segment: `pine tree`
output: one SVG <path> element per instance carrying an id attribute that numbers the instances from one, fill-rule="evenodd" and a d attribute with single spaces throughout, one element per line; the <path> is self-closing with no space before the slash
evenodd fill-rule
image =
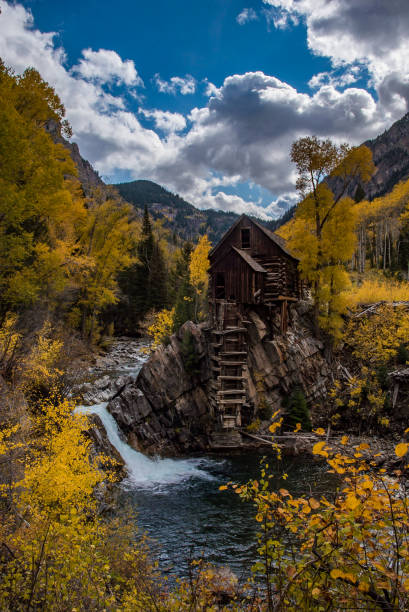
<path id="1" fill-rule="evenodd" d="M 123 330 L 134 333 L 140 320 L 150 309 L 160 310 L 168 305 L 167 292 L 167 273 L 163 253 L 153 235 L 151 222 L 147 206 L 145 206 L 143 218 L 141 237 L 136 247 L 137 262 L 125 270 L 120 276 L 120 285 L 123 296 L 119 310 L 121 318 L 120 324 Z"/>

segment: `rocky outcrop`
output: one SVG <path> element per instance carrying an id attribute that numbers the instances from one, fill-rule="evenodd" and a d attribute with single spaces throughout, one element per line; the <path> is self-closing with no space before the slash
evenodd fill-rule
<path id="1" fill-rule="evenodd" d="M 75 143 L 71 143 L 64 138 L 61 134 L 61 126 L 55 120 L 49 120 L 45 126 L 46 130 L 50 135 L 54 142 L 61 144 L 68 150 L 72 159 L 76 165 L 78 170 L 78 178 L 86 195 L 90 194 L 93 188 L 97 187 L 106 188 L 105 184 L 89 162 L 82 157 L 79 151 L 78 145 Z"/>
<path id="2" fill-rule="evenodd" d="M 370 200 L 382 196 L 390 191 L 398 182 L 409 179 L 409 112 L 399 120 L 394 123 L 390 128 L 373 140 L 368 140 L 362 144 L 366 146 L 371 150 L 376 171 L 372 178 L 366 183 L 362 185 L 366 198 Z M 337 194 L 341 188 L 342 180 L 338 178 L 326 178 L 331 189 Z M 353 181 L 350 186 L 346 195 L 354 197 L 358 185 L 358 181 Z"/>
<path id="3" fill-rule="evenodd" d="M 110 457 L 113 460 L 108 469 L 112 470 L 120 480 L 126 476 L 126 471 L 124 468 L 124 463 L 122 458 L 114 446 L 110 443 L 104 426 L 99 416 L 93 414 L 88 417 L 91 425 L 86 431 L 85 433 L 92 441 L 93 457 L 100 456 Z"/>
<path id="4" fill-rule="evenodd" d="M 280 407 L 285 397 L 297 386 L 302 388 L 310 407 L 325 397 L 330 370 L 324 355 L 324 344 L 313 335 L 311 323 L 308 316 L 309 304 L 300 301 L 289 309 L 290 323 L 287 333 L 283 334 L 279 333 L 280 325 L 278 310 L 273 310 L 270 319 L 253 311 L 248 312 L 248 360 L 247 377 L 249 398 L 256 416 L 257 406 L 260 402 L 260 393 L 274 410 Z"/>
<path id="5" fill-rule="evenodd" d="M 173 455 L 208 449 L 212 447 L 211 441 L 218 424 L 217 415 L 213 415 L 209 399 L 211 392 L 212 372 L 209 361 L 209 346 L 210 336 L 205 324 L 199 325 L 188 322 L 171 339 L 168 346 L 159 348 L 143 366 L 136 381 L 126 385 L 108 405 L 108 409 L 116 420 L 131 446 L 149 454 Z M 280 328 L 279 311 L 260 308 L 250 310 L 245 314 L 243 323 L 247 329 L 247 366 L 245 373 L 248 396 L 248 404 L 244 416 L 244 426 L 256 418 L 261 405 L 269 405 L 273 411 L 281 407 L 285 397 L 297 386 L 302 388 L 311 407 L 325 397 L 330 371 L 324 356 L 324 347 L 321 341 L 314 337 L 306 303 L 300 302 L 289 307 L 289 327 L 287 333 L 281 335 Z M 194 376 L 186 371 L 182 340 L 186 333 L 192 334 L 198 366 Z"/>
<path id="6" fill-rule="evenodd" d="M 135 448 L 150 454 L 174 455 L 184 452 L 207 448 L 207 436 L 211 429 L 211 419 L 209 413 L 206 388 L 210 375 L 207 353 L 207 349 L 203 326 L 187 322 L 182 326 L 177 335 L 172 335 L 169 345 L 160 347 L 142 368 L 136 381 L 126 386 L 121 393 L 109 403 L 108 408 L 127 438 L 129 443 Z M 192 376 L 185 369 L 182 351 L 182 340 L 185 333 L 192 334 L 198 365 L 198 372 Z"/>

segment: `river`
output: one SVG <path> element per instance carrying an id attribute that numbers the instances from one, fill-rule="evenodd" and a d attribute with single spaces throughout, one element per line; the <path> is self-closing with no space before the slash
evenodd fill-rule
<path id="1" fill-rule="evenodd" d="M 220 491 L 219 487 L 229 481 L 244 483 L 250 479 L 259 477 L 259 464 L 262 455 L 256 452 L 227 455 L 214 454 L 180 459 L 151 459 L 131 448 L 125 441 L 114 419 L 107 409 L 107 401 L 77 408 L 82 412 L 97 414 L 102 420 L 111 444 L 118 450 L 126 465 L 128 476 L 121 484 L 118 500 L 119 504 L 118 513 L 123 508 L 130 508 L 136 512 L 139 533 L 144 532 L 152 539 L 151 546 L 163 572 L 185 576 L 191 559 L 201 557 L 217 565 L 227 565 L 239 576 L 247 576 L 257 556 L 256 532 L 259 526 L 254 519 L 255 510 L 251 503 L 241 501 L 238 495 L 229 490 Z M 292 493 L 301 494 L 311 490 L 317 495 L 334 488 L 324 466 L 305 456 L 283 460 L 279 466 L 271 459 L 270 463 L 277 474 L 276 486 L 284 486 Z M 89 374 L 113 378 L 126 373 L 135 378 L 147 357 L 142 351 L 146 344 L 123 340 L 123 345 L 117 342 L 111 354 L 117 357 L 113 359 L 107 359 L 91 370 Z M 289 475 L 285 482 L 280 478 L 283 471 Z M 126 342 L 130 342 L 131 350 L 125 350 Z"/>

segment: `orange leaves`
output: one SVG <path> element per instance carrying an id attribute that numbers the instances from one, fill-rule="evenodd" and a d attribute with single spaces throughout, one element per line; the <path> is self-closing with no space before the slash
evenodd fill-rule
<path id="1" fill-rule="evenodd" d="M 313 447 L 312 451 L 314 455 L 319 455 L 324 457 L 328 457 L 329 456 L 327 451 L 330 448 L 326 446 L 326 442 L 325 441 L 321 441 L 321 442 L 316 443 Z"/>
<path id="2" fill-rule="evenodd" d="M 320 502 L 314 498 L 313 497 L 309 499 L 309 503 L 312 509 L 318 509 L 320 506 Z"/>
<path id="3" fill-rule="evenodd" d="M 355 584 L 357 580 L 356 576 L 350 572 L 345 572 L 340 569 L 335 569 L 331 570 L 330 574 L 333 579 L 341 579 L 346 580 Z"/>
<path id="4" fill-rule="evenodd" d="M 355 510 L 359 505 L 360 504 L 360 500 L 358 499 L 354 493 L 349 493 L 346 497 L 345 501 L 345 505 L 347 509 L 351 510 Z"/>
<path id="5" fill-rule="evenodd" d="M 269 428 L 269 431 L 273 434 L 281 427 L 283 420 L 283 418 L 282 418 L 272 424 Z"/>
<path id="6" fill-rule="evenodd" d="M 325 435 L 325 430 L 322 428 L 318 428 L 312 431 L 317 435 L 321 436 Z"/>
<path id="7" fill-rule="evenodd" d="M 399 443 L 395 448 L 395 453 L 397 456 L 398 457 L 402 457 L 407 453 L 409 448 L 409 444 L 407 443 Z"/>
<path id="8" fill-rule="evenodd" d="M 225 485 L 221 485 L 219 488 L 219 491 L 223 491 L 228 489 L 229 488 Z"/>

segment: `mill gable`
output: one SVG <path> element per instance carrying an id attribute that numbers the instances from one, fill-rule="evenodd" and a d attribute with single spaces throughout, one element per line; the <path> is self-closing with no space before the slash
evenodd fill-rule
<path id="1" fill-rule="evenodd" d="M 246 215 L 242 215 L 210 253 L 210 299 L 231 301 L 240 304 L 263 304 L 270 305 L 275 302 L 286 300 L 297 300 L 300 296 L 300 286 L 298 270 L 298 261 L 286 248 L 284 240 Z"/>

